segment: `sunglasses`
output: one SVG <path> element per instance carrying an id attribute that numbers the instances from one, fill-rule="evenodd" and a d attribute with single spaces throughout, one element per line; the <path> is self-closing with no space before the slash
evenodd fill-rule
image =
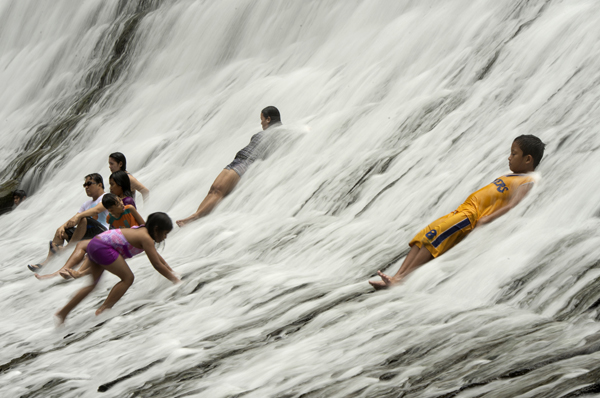
<path id="1" fill-rule="evenodd" d="M 86 188 L 94 184 L 98 184 L 96 182 L 88 181 L 84 183 L 83 186 L 85 188 Z"/>

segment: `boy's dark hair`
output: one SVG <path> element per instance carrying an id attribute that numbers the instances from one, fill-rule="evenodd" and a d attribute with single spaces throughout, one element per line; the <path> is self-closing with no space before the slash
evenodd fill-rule
<path id="1" fill-rule="evenodd" d="M 131 189 L 130 179 L 126 172 L 120 170 L 111 174 L 109 178 L 113 180 L 115 184 L 122 188 L 124 196 L 133 197 L 133 193 Z"/>
<path id="2" fill-rule="evenodd" d="M 533 164 L 534 170 L 538 165 L 542 158 L 544 153 L 545 145 L 539 138 L 533 135 L 521 135 L 516 137 L 514 141 L 519 147 L 523 153 L 523 156 L 531 155 L 533 159 Z"/>
<path id="3" fill-rule="evenodd" d="M 149 215 L 145 225 L 150 236 L 155 241 L 155 231 L 165 231 L 170 232 L 173 228 L 172 220 L 170 218 L 166 213 L 160 212 L 156 212 Z"/>
<path id="4" fill-rule="evenodd" d="M 90 178 L 93 181 L 98 184 L 101 184 L 104 190 L 105 187 L 103 182 L 103 178 L 100 174 L 96 173 L 91 173 L 93 174 L 86 175 L 85 178 L 86 179 Z"/>
<path id="5" fill-rule="evenodd" d="M 12 195 L 14 199 L 15 196 L 19 197 L 19 199 L 22 199 L 27 196 L 25 191 L 21 190 L 15 190 Z"/>
<path id="6" fill-rule="evenodd" d="M 124 154 L 119 152 L 115 152 L 110 154 L 109 157 L 116 161 L 117 165 L 118 163 L 122 163 L 122 165 L 120 169 L 122 171 L 126 171 L 126 168 L 127 162 Z"/>
<path id="7" fill-rule="evenodd" d="M 276 107 L 272 106 L 267 106 L 269 107 L 264 108 L 261 112 L 265 119 L 269 118 L 271 119 L 269 123 L 269 125 L 270 125 L 275 122 L 281 122 L 280 112 L 279 111 Z"/>
<path id="8" fill-rule="evenodd" d="M 108 209 L 118 204 L 119 199 L 117 195 L 110 193 L 108 193 L 103 195 L 102 199 L 102 203 L 105 208 Z"/>

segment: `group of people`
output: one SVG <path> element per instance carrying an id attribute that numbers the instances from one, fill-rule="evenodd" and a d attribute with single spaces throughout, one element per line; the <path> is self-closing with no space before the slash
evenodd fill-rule
<path id="1" fill-rule="evenodd" d="M 63 322 L 71 310 L 93 290 L 105 270 L 116 275 L 120 278 L 96 313 L 100 314 L 114 305 L 133 283 L 134 276 L 125 260 L 144 251 L 154 268 L 173 283 L 179 282 L 179 278 L 155 249 L 155 244 L 164 240 L 173 227 L 171 219 L 164 213 L 152 213 L 145 222 L 136 207 L 132 192 L 139 191 L 146 201 L 150 191 L 127 171 L 125 155 L 117 152 L 109 155 L 109 167 L 112 173 L 109 179 L 111 193 L 105 193 L 102 175 L 95 173 L 85 176 L 84 188 L 89 200 L 84 203 L 76 214 L 57 229 L 53 240 L 49 242 L 48 257 L 41 263 L 27 266 L 40 280 L 60 275 L 67 279 L 92 274 L 92 283 L 78 291 L 65 307 L 56 313 L 59 323 Z M 411 248 L 395 276 L 389 276 L 378 270 L 381 280 L 368 282 L 377 290 L 396 285 L 414 270 L 449 250 L 463 239 L 475 228 L 488 223 L 503 215 L 518 204 L 529 192 L 534 182 L 532 174 L 543 157 L 545 145 L 539 138 L 532 135 L 521 135 L 513 140 L 508 161 L 512 174 L 503 175 L 469 196 L 466 201 L 453 212 L 438 219 L 419 232 L 408 244 Z M 252 136 L 250 144 L 237 153 L 234 160 L 215 179 L 207 195 L 193 214 L 175 222 L 181 227 L 210 213 L 220 201 L 232 191 L 252 163 L 265 155 L 264 140 L 268 130 L 281 125 L 280 114 L 276 107 L 270 106 L 261 111 L 260 118 L 263 131 Z M 56 273 L 41 276 L 37 273 L 50 259 L 54 254 L 71 247 L 76 246 L 65 265 Z M 78 271 L 74 268 L 83 262 Z"/>
<path id="2" fill-rule="evenodd" d="M 155 248 L 155 243 L 163 242 L 174 226 L 168 214 L 160 212 L 150 214 L 145 222 L 137 209 L 134 197 L 136 191 L 141 193 L 145 202 L 149 197 L 149 190 L 128 171 L 125 154 L 118 152 L 109 155 L 108 162 L 111 173 L 109 179 L 110 193 L 106 193 L 102 175 L 95 173 L 85 175 L 83 188 L 90 199 L 83 203 L 78 212 L 58 228 L 48 246 L 47 258 L 40 263 L 27 265 L 39 280 L 60 276 L 66 279 L 76 278 L 92 274 L 92 283 L 78 291 L 65 307 L 56 313 L 58 323 L 62 324 L 72 309 L 93 291 L 104 270 L 114 274 L 121 279 L 111 290 L 105 301 L 96 311 L 97 315 L 112 307 L 125 293 L 134 281 L 134 275 L 125 260 L 145 251 L 153 267 L 162 275 L 174 283 L 179 283 L 179 278 Z M 207 195 L 193 214 L 176 222 L 181 227 L 210 213 L 221 200 L 231 192 L 252 163 L 265 155 L 265 131 L 281 124 L 280 112 L 276 107 L 270 106 L 263 109 L 259 115 L 263 131 L 252 136 L 250 143 L 236 154 L 235 158 L 216 178 Z M 43 275 L 38 273 L 51 259 L 55 254 L 75 247 L 64 266 L 54 273 Z"/>

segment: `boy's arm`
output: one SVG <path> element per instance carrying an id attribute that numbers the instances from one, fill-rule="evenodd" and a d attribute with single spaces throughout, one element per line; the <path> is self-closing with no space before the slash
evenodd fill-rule
<path id="1" fill-rule="evenodd" d="M 96 215 L 106 210 L 102 203 L 99 203 L 99 204 L 92 208 L 80 213 L 78 213 L 70 219 L 65 223 L 65 227 L 68 228 L 72 227 L 78 224 L 80 220 L 86 217 L 88 217 Z"/>
<path id="2" fill-rule="evenodd" d="M 148 238 L 143 240 L 142 245 L 144 250 L 153 267 L 162 275 L 174 283 L 180 282 L 179 278 L 171 271 L 166 262 L 163 264 L 164 259 L 157 252 L 152 239 Z"/>
<path id="3" fill-rule="evenodd" d="M 145 224 L 145 222 L 143 218 L 135 208 L 136 207 L 131 206 L 131 208 L 129 209 L 133 216 L 136 221 L 140 226 Z"/>
<path id="4" fill-rule="evenodd" d="M 491 222 L 505 214 L 517 205 L 527 194 L 531 189 L 534 183 L 526 183 L 519 186 L 516 191 L 514 196 L 512 197 L 507 206 L 497 210 L 491 214 L 485 216 L 478 220 L 475 227 L 481 226 Z"/>

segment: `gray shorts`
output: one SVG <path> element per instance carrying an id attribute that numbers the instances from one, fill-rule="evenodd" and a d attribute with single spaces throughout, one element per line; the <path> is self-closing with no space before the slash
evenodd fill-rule
<path id="1" fill-rule="evenodd" d="M 225 167 L 225 169 L 234 171 L 241 177 L 247 170 L 249 166 L 249 162 L 243 160 L 235 159 L 229 164 L 229 165 Z"/>

